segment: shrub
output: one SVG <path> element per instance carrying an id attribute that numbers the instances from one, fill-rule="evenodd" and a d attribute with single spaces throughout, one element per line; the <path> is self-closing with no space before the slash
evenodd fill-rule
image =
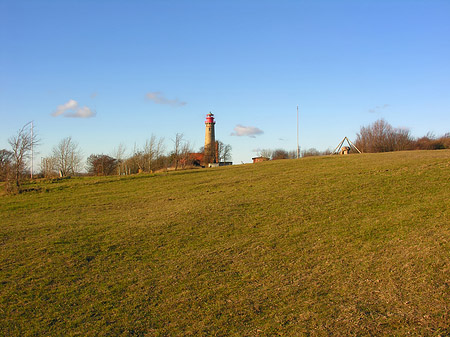
<path id="1" fill-rule="evenodd" d="M 413 144 L 413 140 L 408 129 L 394 128 L 388 123 L 382 119 L 381 119 L 366 127 L 361 127 L 356 139 L 355 144 L 362 152 L 385 152 L 407 150 L 411 149 Z"/>

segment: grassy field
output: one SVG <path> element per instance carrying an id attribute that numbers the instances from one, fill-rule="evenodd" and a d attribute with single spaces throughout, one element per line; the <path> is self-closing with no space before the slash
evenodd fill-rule
<path id="1" fill-rule="evenodd" d="M 385 335 L 450 336 L 450 150 L 308 158 L 276 161 L 220 168 L 123 177 L 96 177 L 41 181 L 25 186 L 28 190 L 20 195 L 0 195 L 0 335 L 9 336 L 299 336 L 358 336 Z"/>

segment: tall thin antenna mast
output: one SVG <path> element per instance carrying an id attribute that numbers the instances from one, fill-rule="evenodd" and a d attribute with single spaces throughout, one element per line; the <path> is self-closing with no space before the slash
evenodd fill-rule
<path id="1" fill-rule="evenodd" d="M 300 154 L 299 141 L 299 115 L 298 104 L 297 107 L 297 159 L 298 159 Z"/>
<path id="2" fill-rule="evenodd" d="M 35 121 L 32 121 L 27 123 L 22 127 L 24 128 L 28 125 L 30 124 L 30 129 L 31 147 L 31 165 L 30 176 L 32 180 L 33 178 L 33 156 L 34 158 L 33 149 L 34 144 L 33 129 L 33 122 Z"/>
<path id="3" fill-rule="evenodd" d="M 33 134 L 33 121 L 31 121 L 31 179 L 33 179 L 33 156 L 34 158 L 33 149 L 33 145 L 34 141 Z"/>

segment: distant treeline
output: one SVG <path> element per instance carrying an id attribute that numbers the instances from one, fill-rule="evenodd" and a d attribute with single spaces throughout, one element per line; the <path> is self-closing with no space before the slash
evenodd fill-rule
<path id="1" fill-rule="evenodd" d="M 369 153 L 414 150 L 427 150 L 450 149 L 450 133 L 437 137 L 431 133 L 419 138 L 412 137 L 408 129 L 399 128 L 395 128 L 382 119 L 367 126 L 361 127 L 356 139 L 355 144 L 360 151 Z"/>
<path id="2" fill-rule="evenodd" d="M 431 133 L 419 138 L 412 137 L 409 129 L 399 128 L 395 128 L 381 118 L 368 126 L 362 126 L 357 134 L 356 139 L 354 143 L 361 152 L 370 153 L 398 151 L 413 150 L 427 150 L 450 149 L 450 133 L 446 133 L 445 135 L 438 137 Z M 296 151 L 287 151 L 283 149 L 278 149 L 274 150 L 268 149 L 263 149 L 258 151 L 258 155 L 272 160 L 285 159 L 293 159 L 297 157 Z M 333 152 L 328 149 L 324 151 L 320 151 L 314 148 L 300 151 L 301 157 L 328 155 Z"/>
<path id="3" fill-rule="evenodd" d="M 194 153 L 193 149 L 189 142 L 184 139 L 182 134 L 177 133 L 173 140 L 173 147 L 171 151 L 166 151 L 164 138 L 158 138 L 153 135 L 148 139 L 142 147 L 134 146 L 131 155 L 127 155 L 125 146 L 121 144 L 115 149 L 111 155 L 101 154 L 92 154 L 87 158 L 86 165 L 83 166 L 82 157 L 78 149 L 78 145 L 72 146 L 71 151 L 62 151 L 66 147 L 64 143 L 74 143 L 70 138 L 65 138 L 53 150 L 53 155 L 43 159 L 41 166 L 41 175 L 45 177 L 50 177 L 58 174 L 62 176 L 74 175 L 82 171 L 84 166 L 87 175 L 127 175 L 141 173 L 145 172 L 149 173 L 171 169 L 176 170 L 180 168 L 183 169 L 204 164 L 199 158 L 199 154 L 203 152 L 203 147 L 198 153 Z M 227 145 L 220 141 L 217 141 L 218 161 L 227 161 L 231 160 L 231 146 Z"/>
<path id="4" fill-rule="evenodd" d="M 78 144 L 70 137 L 66 137 L 53 147 L 51 155 L 41 159 L 39 173 L 34 172 L 34 177 L 64 177 L 76 175 L 124 175 L 164 170 L 184 168 L 203 165 L 206 157 L 202 154 L 203 148 L 195 154 L 189 142 L 185 140 L 183 134 L 177 133 L 172 141 L 173 145 L 172 150 L 166 151 L 164 138 L 158 138 L 153 135 L 148 139 L 142 147 L 135 146 L 128 156 L 124 145 L 119 145 L 110 155 L 104 154 L 90 154 L 86 161 Z M 10 150 L 4 149 L 0 151 L 0 181 L 6 181 L 6 191 L 11 192 L 21 192 L 21 181 L 30 176 L 31 171 L 29 166 L 32 150 L 41 144 L 35 132 L 33 136 L 23 127 L 16 135 L 9 138 Z M 220 141 L 216 142 L 217 157 L 218 161 L 231 161 L 231 146 Z"/>
<path id="5" fill-rule="evenodd" d="M 54 147 L 50 156 L 41 159 L 39 177 L 67 176 L 80 174 L 99 175 L 124 175 L 190 167 L 201 164 L 203 148 L 198 153 L 194 152 L 189 142 L 184 139 L 182 134 L 177 133 L 172 141 L 173 147 L 171 151 L 166 151 L 164 138 L 158 138 L 152 135 L 142 147 L 135 146 L 130 155 L 126 155 L 125 145 L 120 145 L 110 155 L 102 154 L 90 154 L 86 162 L 78 145 L 71 137 L 64 138 Z M 366 153 L 412 150 L 433 150 L 450 148 L 450 133 L 437 137 L 431 133 L 419 138 L 412 137 L 408 129 L 393 127 L 382 118 L 367 126 L 362 126 L 357 134 L 354 143 L 359 150 Z M 23 128 L 16 135 L 9 138 L 10 150 L 0 150 L 0 181 L 7 181 L 6 189 L 12 191 L 20 191 L 20 183 L 30 172 L 28 165 L 33 147 L 38 146 L 40 142 L 36 135 L 32 135 Z M 297 158 L 297 151 L 287 151 L 283 149 L 263 149 L 258 151 L 258 155 L 273 160 Z M 219 161 L 231 161 L 231 146 L 219 141 L 217 147 Z M 301 151 L 300 157 L 327 155 L 333 152 L 329 150 L 321 151 L 314 148 Z"/>
<path id="6" fill-rule="evenodd" d="M 271 160 L 289 159 L 293 159 L 297 158 L 297 151 L 293 150 L 289 151 L 279 148 L 274 150 L 268 149 L 262 149 L 257 151 L 258 156 L 264 157 Z M 331 150 L 320 151 L 314 148 L 309 149 L 300 151 L 300 157 L 305 157 L 327 155 L 331 154 Z"/>

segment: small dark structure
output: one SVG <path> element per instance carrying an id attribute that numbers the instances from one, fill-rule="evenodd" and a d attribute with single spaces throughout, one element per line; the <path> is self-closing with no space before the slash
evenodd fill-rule
<path id="1" fill-rule="evenodd" d="M 270 160 L 269 158 L 261 156 L 257 157 L 252 158 L 253 163 L 261 162 Z"/>
<path id="2" fill-rule="evenodd" d="M 234 164 L 231 162 L 219 162 L 217 163 L 210 163 L 209 162 L 208 167 L 214 167 L 229 166 Z"/>

